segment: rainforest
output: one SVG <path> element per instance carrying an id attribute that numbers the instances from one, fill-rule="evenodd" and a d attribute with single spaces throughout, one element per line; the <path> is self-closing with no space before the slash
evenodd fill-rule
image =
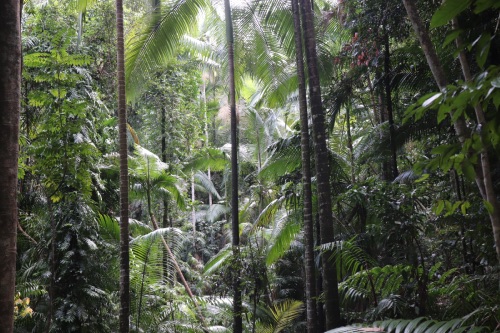
<path id="1" fill-rule="evenodd" d="M 162 333 L 282 333 L 352 332 L 423 333 L 500 332 L 500 1 L 489 0 L 2 0 L 0 4 L 0 333 Z"/>

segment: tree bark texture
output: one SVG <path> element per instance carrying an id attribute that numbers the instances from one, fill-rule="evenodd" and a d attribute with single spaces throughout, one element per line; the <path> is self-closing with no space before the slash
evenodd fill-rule
<path id="1" fill-rule="evenodd" d="M 16 245 L 18 220 L 17 203 L 18 140 L 19 132 L 21 66 L 20 14 L 21 9 L 19 0 L 5 0 L 0 2 L 0 231 L 0 333 L 13 333 L 14 311 L 15 277 L 16 271 Z"/>
<path id="2" fill-rule="evenodd" d="M 314 261 L 314 229 L 312 213 L 311 164 L 309 146 L 310 148 L 307 102 L 304 65 L 303 58 L 303 50 L 300 21 L 299 5 L 297 0 L 291 0 L 294 25 L 297 73 L 299 89 L 299 100 L 301 135 L 301 148 L 303 196 L 303 212 L 304 234 L 305 252 L 304 257 L 306 306 L 307 332 L 313 333 L 317 332 L 316 293 L 315 263 Z"/>
<path id="3" fill-rule="evenodd" d="M 334 234 L 332 210 L 330 182 L 330 170 L 328 149 L 326 142 L 325 117 L 323 108 L 319 76 L 313 13 L 312 5 L 309 0 L 300 0 L 302 12 L 302 25 L 304 32 L 304 40 L 309 78 L 309 89 L 311 110 L 316 171 L 318 202 L 319 207 L 320 233 L 320 244 L 330 243 L 334 241 Z M 341 326 L 336 266 L 329 260 L 332 251 L 328 251 L 323 254 L 322 266 L 323 280 L 323 285 L 325 296 L 325 306 L 326 328 L 327 330 Z"/>
<path id="4" fill-rule="evenodd" d="M 128 170 L 127 131 L 127 121 L 126 106 L 125 83 L 124 56 L 124 38 L 123 15 L 123 5 L 122 0 L 116 0 L 117 57 L 117 75 L 119 131 L 120 178 L 120 308 L 119 321 L 120 333 L 128 333 L 130 329 L 129 321 L 130 313 L 130 279 L 129 256 L 129 227 L 128 192 L 129 185 L 128 176 Z"/>
<path id="5" fill-rule="evenodd" d="M 235 265 L 234 269 L 233 294 L 233 333 L 243 333 L 242 314 L 241 277 L 240 276 L 241 267 L 240 263 L 239 234 L 239 213 L 238 180 L 238 128 L 236 112 L 236 106 L 234 62 L 234 42 L 230 0 L 224 0 L 226 27 L 226 36 L 228 57 L 229 79 L 230 130 L 231 136 L 231 186 L 232 190 L 231 197 L 232 244 L 233 257 Z"/>
<path id="6" fill-rule="evenodd" d="M 500 262 L 500 205 L 497 199 L 493 186 L 491 175 L 491 169 L 488 156 L 487 147 L 484 147 L 481 153 L 481 157 L 475 169 L 476 173 L 475 178 L 476 183 L 483 199 L 489 202 L 493 209 L 489 214 L 491 224 L 494 238 L 498 262 Z M 428 33 L 418 13 L 414 0 L 403 0 L 408 16 L 417 35 L 423 51 L 436 82 L 440 90 L 444 91 L 448 82 L 444 71 Z M 455 131 L 461 144 L 470 136 L 464 118 L 460 116 L 454 124 Z M 464 76 L 466 80 L 471 79 L 471 75 L 464 54 L 459 56 Z M 476 106 L 475 111 L 478 124 L 484 124 L 485 120 L 483 111 Z"/>

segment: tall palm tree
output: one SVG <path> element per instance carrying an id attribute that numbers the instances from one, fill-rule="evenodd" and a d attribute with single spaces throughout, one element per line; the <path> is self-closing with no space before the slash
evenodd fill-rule
<path id="1" fill-rule="evenodd" d="M 13 333 L 14 309 L 14 296 L 16 265 L 16 248 L 18 217 L 17 210 L 17 172 L 18 146 L 20 103 L 21 66 L 21 51 L 20 26 L 21 2 L 17 0 L 7 0 L 0 3 L 0 66 L 0 140 L 3 144 L 0 144 L 0 226 L 2 230 L 0 237 L 0 333 Z"/>
<path id="2" fill-rule="evenodd" d="M 224 3 L 226 26 L 226 36 L 229 71 L 229 96 L 230 116 L 231 124 L 230 128 L 231 136 L 231 210 L 232 232 L 232 245 L 233 255 L 236 265 L 235 269 L 237 270 L 234 276 L 233 287 L 233 332 L 238 333 L 243 332 L 242 319 L 242 308 L 240 272 L 241 271 L 239 259 L 240 259 L 239 238 L 239 208 L 238 185 L 238 128 L 236 110 L 236 97 L 235 84 L 234 61 L 234 50 L 233 27 L 231 13 L 230 0 L 225 0 Z"/>
<path id="3" fill-rule="evenodd" d="M 294 22 L 296 53 L 296 59 L 297 73 L 299 88 L 299 101 L 301 132 L 301 149 L 302 171 L 303 195 L 303 214 L 304 234 L 305 252 L 304 256 L 305 272 L 305 282 L 307 321 L 307 331 L 312 333 L 317 331 L 317 322 L 315 294 L 316 289 L 314 253 L 314 224 L 312 216 L 312 202 L 311 173 L 310 156 L 309 149 L 310 145 L 308 119 L 305 77 L 303 58 L 303 51 L 301 33 L 299 8 L 297 0 L 291 0 Z"/>
<path id="4" fill-rule="evenodd" d="M 129 189 L 128 176 L 127 129 L 126 99 L 125 90 L 124 33 L 123 22 L 123 5 L 122 0 L 116 0 L 116 18 L 117 40 L 117 75 L 119 131 L 120 178 L 120 313 L 119 318 L 120 333 L 129 333 L 130 301 L 130 279 L 129 256 L 129 232 L 128 189 Z"/>
<path id="5" fill-rule="evenodd" d="M 318 198 L 319 210 L 320 244 L 330 243 L 334 241 L 334 234 L 330 183 L 330 170 L 327 145 L 326 144 L 325 118 L 322 101 L 321 91 L 318 68 L 318 59 L 316 49 L 316 40 L 314 28 L 314 23 L 313 10 L 311 1 L 305 0 L 301 0 L 302 18 L 302 26 L 304 34 L 304 40 L 309 78 L 309 88 L 311 112 L 312 116 L 313 139 L 314 147 Z M 339 302 L 336 266 L 330 263 L 328 259 L 331 257 L 331 253 L 325 252 L 322 262 L 323 284 L 325 300 L 326 330 L 340 326 L 340 306 Z"/>

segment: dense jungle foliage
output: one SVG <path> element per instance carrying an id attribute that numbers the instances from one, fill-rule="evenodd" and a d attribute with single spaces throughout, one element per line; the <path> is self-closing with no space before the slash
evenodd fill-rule
<path id="1" fill-rule="evenodd" d="M 500 332 L 500 228 L 497 220 L 500 185 L 500 4 L 493 0 L 370 0 L 313 0 L 315 46 L 307 33 L 298 37 L 304 44 L 304 55 L 296 53 L 293 0 L 231 0 L 234 43 L 234 71 L 238 128 L 238 207 L 239 241 L 236 252 L 232 234 L 231 111 L 228 96 L 229 67 L 223 1 L 195 0 L 125 0 L 124 4 L 129 198 L 130 332 L 233 332 L 233 296 L 236 288 L 241 292 L 243 332 Z M 114 1 L 29 0 L 24 3 L 22 15 L 22 46 L 23 54 L 18 191 L 19 222 L 14 332 L 119 332 L 120 233 L 118 128 L 116 79 L 117 57 Z M 302 93 L 314 105 L 316 89 L 300 91 L 301 81 L 313 88 L 314 66 L 318 69 L 327 156 L 317 159 L 317 113 L 304 123 L 300 117 Z M 319 173 L 322 165 L 327 165 L 331 217 L 323 221 L 324 200 Z M 407 4 L 416 6 L 430 43 L 420 40 Z M 436 54 L 442 81 L 426 57 L 429 44 Z M 304 148 L 309 146 L 310 191 L 306 191 Z M 300 0 L 297 15 L 305 32 L 307 11 Z M 311 132 L 310 142 L 301 148 L 301 128 Z M 299 59 L 304 62 L 306 82 L 298 75 Z M 330 319 L 329 301 L 341 314 Z M 334 230 L 330 240 L 324 237 L 325 224 Z M 311 228 L 304 226 L 305 211 L 310 211 Z M 317 64 L 312 63 L 311 44 L 316 51 Z M 313 249 L 311 260 L 307 259 L 308 248 Z"/>

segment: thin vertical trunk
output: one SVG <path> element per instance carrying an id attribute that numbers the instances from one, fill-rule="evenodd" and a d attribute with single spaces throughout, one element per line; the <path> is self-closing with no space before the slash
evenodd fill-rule
<path id="1" fill-rule="evenodd" d="M 346 109 L 346 119 L 347 135 L 349 154 L 349 159 L 351 167 L 351 180 L 352 184 L 354 184 L 356 180 L 355 176 L 356 174 L 356 167 L 354 161 L 354 155 L 353 142 L 351 132 L 351 123 L 350 119 L 351 105 L 349 104 Z"/>
<path id="2" fill-rule="evenodd" d="M 202 90 L 201 102 L 202 104 L 202 110 L 204 114 L 205 122 L 204 126 L 205 136 L 205 147 L 209 148 L 209 141 L 208 120 L 207 100 L 206 95 L 206 84 L 205 79 L 203 79 Z M 211 207 L 213 203 L 213 199 L 212 194 L 209 190 L 208 195 L 209 207 Z M 211 171 L 210 166 L 207 171 L 207 177 L 210 182 L 211 180 Z"/>
<path id="3" fill-rule="evenodd" d="M 161 159 L 163 163 L 167 163 L 167 157 L 166 134 L 166 109 L 164 106 L 161 111 Z M 166 194 L 164 194 L 163 197 L 163 217 L 162 219 L 163 223 L 163 227 L 167 227 L 168 225 L 168 198 Z"/>
<path id="4" fill-rule="evenodd" d="M 193 244 L 193 249 L 194 257 L 198 259 L 196 241 L 196 213 L 195 202 L 196 198 L 195 191 L 195 185 L 194 172 L 192 172 L 191 177 L 191 214 L 192 230 L 192 234 L 193 240 L 192 238 Z"/>
<path id="5" fill-rule="evenodd" d="M 54 301 L 56 297 L 56 280 L 57 276 L 56 271 L 57 266 L 56 261 L 56 222 L 53 215 L 52 200 L 51 202 L 50 196 L 47 196 L 47 200 L 50 219 L 51 241 L 50 250 L 48 258 L 50 273 L 49 293 L 48 294 L 49 298 L 48 315 L 45 331 L 47 333 L 51 332 L 51 326 L 54 319 Z"/>
<path id="6" fill-rule="evenodd" d="M 328 149 L 326 142 L 325 117 L 323 108 L 318 69 L 318 63 L 317 59 L 313 12 L 312 3 L 308 0 L 301 0 L 302 18 L 303 18 L 304 40 L 309 78 L 309 89 L 312 119 L 313 138 L 315 157 L 320 229 L 320 244 L 330 243 L 334 241 L 334 235 L 331 196 L 330 181 L 330 170 Z M 325 309 L 326 330 L 341 326 L 337 277 L 336 266 L 328 260 L 332 255 L 331 251 L 326 251 L 323 255 L 322 266 Z"/>
<path id="7" fill-rule="evenodd" d="M 317 315 L 318 319 L 317 328 L 318 332 L 325 332 L 325 312 L 323 308 L 323 302 L 316 302 L 317 306 Z M 317 213 L 314 221 L 315 225 L 315 236 L 316 234 L 315 246 L 317 249 L 320 245 L 320 233 L 319 218 Z M 323 295 L 323 283 L 322 274 L 316 274 L 316 295 Z M 319 258 L 319 267 L 322 267 L 323 258 L 319 255 L 319 251 L 316 251 L 315 255 L 316 254 Z"/>
<path id="8" fill-rule="evenodd" d="M 166 133 L 166 109 L 164 106 L 161 110 L 161 150 L 162 162 L 166 163 L 167 161 Z M 166 194 L 163 194 L 162 205 L 163 203 L 162 227 L 166 229 L 169 225 L 169 209 L 168 198 Z M 163 249 L 163 269 L 162 267 L 163 274 L 163 278 L 168 281 L 169 274 L 168 263 L 169 259 L 167 251 Z"/>
<path id="9" fill-rule="evenodd" d="M 20 12 L 21 14 L 20 0 L 5 0 L 0 2 L 0 146 L 0 276 L 0 333 L 13 333 L 15 281 L 16 270 L 17 226 L 18 222 L 17 201 L 18 144 L 19 130 L 21 65 Z"/>
<path id="10" fill-rule="evenodd" d="M 128 175 L 127 130 L 126 98 L 125 91 L 124 50 L 123 4 L 122 0 L 116 0 L 116 18 L 117 40 L 117 72 L 118 106 L 119 130 L 120 179 L 120 310 L 119 321 L 120 333 L 129 333 L 130 299 L 130 284 L 129 251 L 129 222 L 128 199 L 128 186 L 129 188 Z"/>
<path id="11" fill-rule="evenodd" d="M 307 332 L 312 333 L 317 332 L 316 293 L 315 262 L 314 261 L 314 230 L 312 212 L 312 195 L 311 180 L 310 145 L 307 104 L 304 64 L 303 59 L 303 51 L 299 9 L 297 0 L 291 0 L 294 23 L 294 28 L 297 72 L 299 88 L 299 102 L 301 133 L 301 151 L 303 194 L 303 212 L 304 234 L 305 251 L 304 258 L 305 280 L 306 307 L 307 327 Z"/>
<path id="12" fill-rule="evenodd" d="M 389 36 L 386 27 L 385 21 L 383 25 L 384 35 L 384 74 L 385 96 L 387 114 L 389 126 L 389 135 L 391 155 L 390 164 L 389 162 L 390 170 L 390 181 L 394 180 L 398 175 L 397 160 L 395 138 L 395 133 L 393 111 L 391 80 L 390 48 Z"/>
<path id="13" fill-rule="evenodd" d="M 482 197 L 493 207 L 493 211 L 489 213 L 490 221 L 492 228 L 496 248 L 497 258 L 500 263 L 500 205 L 497 201 L 491 178 L 491 168 L 486 148 L 481 153 L 481 157 L 475 170 L 476 171 L 475 180 Z M 408 16 L 417 35 L 431 71 L 440 90 L 443 91 L 446 89 L 447 79 L 436 52 L 425 27 L 419 16 L 415 3 L 411 0 L 403 0 Z M 465 139 L 470 136 L 463 117 L 459 117 L 454 124 L 455 131 L 460 143 L 464 143 Z M 470 71 L 464 53 L 458 58 L 460 59 L 465 79 L 471 79 Z M 485 124 L 484 114 L 481 109 L 475 106 L 476 117 L 479 124 Z"/>
<path id="14" fill-rule="evenodd" d="M 238 128 L 236 112 L 236 107 L 234 61 L 234 42 L 230 0 L 224 0 L 226 28 L 226 34 L 228 58 L 229 76 L 229 96 L 231 127 L 231 185 L 232 189 L 231 198 L 232 241 L 232 248 L 235 266 L 236 264 L 233 285 L 233 333 L 243 333 L 242 316 L 242 303 L 240 273 L 239 224 L 238 191 L 238 163 L 237 159 L 238 151 Z"/>
<path id="15" fill-rule="evenodd" d="M 486 143 L 482 134 L 480 138 L 483 148 L 480 155 L 480 162 L 482 170 L 484 188 L 485 190 L 485 199 L 490 203 L 493 208 L 493 211 L 489 213 L 496 248 L 497 258 L 500 264 L 500 204 L 497 199 L 492 179 L 490 162 L 487 143 Z M 472 81 L 472 77 L 469 65 L 460 35 L 456 40 L 457 49 L 460 50 L 459 55 L 459 59 L 465 81 L 470 82 Z M 477 123 L 479 128 L 486 128 L 486 120 L 484 112 L 480 103 L 477 103 L 474 107 Z M 455 17 L 452 22 L 454 30 L 455 29 L 459 30 L 458 21 Z"/>

